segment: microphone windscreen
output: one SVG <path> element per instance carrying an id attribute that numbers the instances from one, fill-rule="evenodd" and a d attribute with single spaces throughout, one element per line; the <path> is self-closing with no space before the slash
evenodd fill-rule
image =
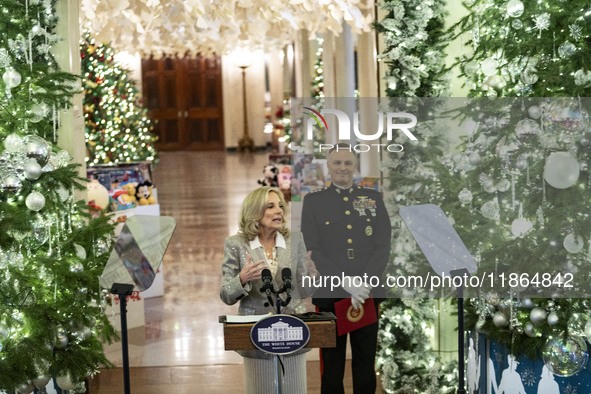
<path id="1" fill-rule="evenodd" d="M 266 268 L 261 271 L 261 277 L 263 281 L 272 281 L 272 275 L 270 270 Z"/>
<path id="2" fill-rule="evenodd" d="M 291 278 L 292 275 L 291 270 L 290 268 L 283 268 L 282 271 L 282 277 L 285 278 Z"/>

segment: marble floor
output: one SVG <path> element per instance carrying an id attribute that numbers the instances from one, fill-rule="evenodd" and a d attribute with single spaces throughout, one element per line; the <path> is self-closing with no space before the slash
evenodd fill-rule
<path id="1" fill-rule="evenodd" d="M 218 298 L 224 238 L 237 231 L 239 210 L 243 199 L 248 192 L 258 186 L 257 181 L 262 175 L 262 168 L 267 162 L 267 153 L 189 152 L 162 152 L 159 163 L 154 167 L 153 178 L 157 191 L 162 216 L 170 216 L 176 219 L 177 226 L 163 261 L 164 296 L 144 299 L 144 325 L 129 329 L 129 355 L 133 393 L 182 393 L 186 392 L 219 393 L 232 391 L 239 394 L 242 383 L 242 359 L 236 353 L 224 350 L 222 326 L 218 321 L 218 315 L 236 314 L 237 306 L 227 306 Z M 122 393 L 122 369 L 117 368 L 110 370 L 104 370 L 90 381 L 90 393 Z M 308 352 L 309 392 L 318 392 L 318 351 Z M 117 342 L 104 347 L 108 358 L 118 367 L 122 365 L 121 344 Z"/>

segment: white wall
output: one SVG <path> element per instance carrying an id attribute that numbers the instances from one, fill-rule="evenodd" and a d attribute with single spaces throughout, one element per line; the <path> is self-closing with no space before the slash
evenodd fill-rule
<path id="1" fill-rule="evenodd" d="M 225 139 L 225 147 L 230 148 L 235 148 L 242 137 L 244 132 L 244 123 L 242 79 L 242 71 L 235 63 L 232 54 L 222 57 L 222 81 Z M 264 69 L 265 57 L 264 52 L 254 52 L 251 59 L 252 63 L 246 70 L 246 95 L 247 117 L 249 135 L 253 139 L 255 146 L 263 146 L 267 143 L 263 131 L 265 120 L 265 73 Z"/>

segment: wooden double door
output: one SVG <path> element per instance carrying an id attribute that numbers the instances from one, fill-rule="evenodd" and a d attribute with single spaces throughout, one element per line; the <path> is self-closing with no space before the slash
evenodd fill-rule
<path id="1" fill-rule="evenodd" d="M 142 58 L 142 87 L 144 104 L 149 111 L 150 116 L 155 122 L 155 132 L 158 137 L 156 148 L 161 151 L 180 150 L 221 150 L 225 149 L 224 142 L 221 57 L 187 56 L 182 57 Z"/>

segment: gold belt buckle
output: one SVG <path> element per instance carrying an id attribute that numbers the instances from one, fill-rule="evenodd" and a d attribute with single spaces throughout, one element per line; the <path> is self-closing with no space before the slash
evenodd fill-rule
<path id="1" fill-rule="evenodd" d="M 354 259 L 354 249 L 350 248 L 348 249 L 347 250 L 347 255 L 348 259 Z"/>

